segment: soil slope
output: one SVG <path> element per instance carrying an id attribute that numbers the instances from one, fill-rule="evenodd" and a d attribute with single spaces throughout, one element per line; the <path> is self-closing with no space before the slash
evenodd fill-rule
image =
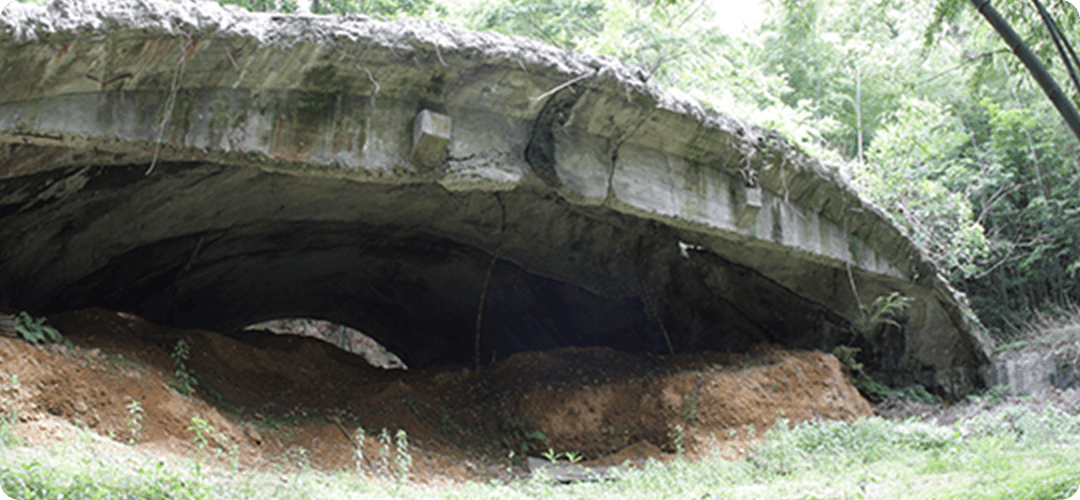
<path id="1" fill-rule="evenodd" d="M 388 371 L 370 366 L 364 359 L 317 339 L 250 331 L 235 339 L 209 331 L 168 329 L 124 313 L 89 308 L 48 318 L 74 346 L 36 346 L 17 339 L 0 337 L 0 410 L 17 415 L 16 431 L 31 444 L 71 438 L 80 426 L 153 454 L 193 456 L 225 466 L 234 462 L 243 468 L 310 466 L 325 470 L 358 468 L 375 476 L 390 476 L 396 446 L 384 444 L 383 428 L 391 439 L 404 429 L 412 458 L 411 476 L 420 480 L 462 480 L 524 474 L 523 455 L 538 456 L 548 449 L 576 452 L 593 464 L 615 464 L 647 458 L 668 459 L 682 449 L 691 460 L 719 451 L 737 457 L 783 414 L 792 423 L 815 418 L 851 420 L 872 415 L 871 407 L 848 382 L 841 365 L 832 355 L 761 345 L 744 354 L 699 353 L 671 356 L 629 354 L 595 346 L 514 355 L 477 375 L 465 367 L 446 367 L 412 371 Z M 182 369 L 174 352 L 181 339 L 190 350 Z M 184 371 L 198 381 L 190 395 L 184 395 Z"/>

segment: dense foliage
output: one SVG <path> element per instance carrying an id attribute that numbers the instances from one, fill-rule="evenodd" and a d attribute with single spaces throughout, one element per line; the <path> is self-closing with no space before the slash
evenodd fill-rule
<path id="1" fill-rule="evenodd" d="M 1012 325 L 1028 318 L 1034 311 L 1063 308 L 1080 297 L 1080 145 L 1022 65 L 967 0 L 762 0 L 763 18 L 741 28 L 729 22 L 731 4 L 707 0 L 501 0 L 458 2 L 447 0 L 316 0 L 311 8 L 320 12 L 431 15 L 474 29 L 490 29 L 539 39 L 560 48 L 611 55 L 642 68 L 645 75 L 671 91 L 685 93 L 716 109 L 782 132 L 804 149 L 835 164 L 863 194 L 878 203 L 902 225 L 960 290 L 966 292 L 981 321 L 1003 340 Z M 1080 92 L 1067 74 L 1047 28 L 1031 1 L 993 3 L 1047 66 L 1072 100 L 1080 103 Z M 1068 41 L 1080 43 L 1080 16 L 1067 0 L 1044 0 L 1046 8 Z M 274 0 L 225 0 L 264 10 Z M 275 0 L 287 11 L 292 0 Z"/>

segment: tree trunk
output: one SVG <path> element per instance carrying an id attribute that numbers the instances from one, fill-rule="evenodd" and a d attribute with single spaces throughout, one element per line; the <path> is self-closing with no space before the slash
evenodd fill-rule
<path id="1" fill-rule="evenodd" d="M 989 22 L 1021 61 L 1025 65 L 1058 110 L 1076 137 L 1080 141 L 1080 115 L 1045 68 L 1011 27 L 990 4 L 990 0 L 970 0 L 972 4 Z"/>

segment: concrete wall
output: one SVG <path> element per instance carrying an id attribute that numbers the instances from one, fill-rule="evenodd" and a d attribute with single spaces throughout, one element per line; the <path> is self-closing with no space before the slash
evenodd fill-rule
<path id="1" fill-rule="evenodd" d="M 1080 343 L 1073 341 L 1052 346 L 1046 345 L 1034 345 L 1023 349 L 1002 351 L 994 354 L 987 370 L 987 379 L 990 386 L 1001 385 L 1007 388 L 1009 395 L 1017 397 L 1041 394 L 1050 389 L 1058 389 L 1063 390 L 1080 387 Z"/>

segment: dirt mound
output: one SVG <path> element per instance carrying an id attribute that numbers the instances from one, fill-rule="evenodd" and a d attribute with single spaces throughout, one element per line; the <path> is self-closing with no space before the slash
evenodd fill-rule
<path id="1" fill-rule="evenodd" d="M 746 355 L 705 353 L 657 358 L 600 350 L 569 349 L 510 358 L 506 364 L 536 367 L 536 357 L 554 358 L 562 379 L 536 384 L 517 400 L 513 414 L 530 422 L 545 435 L 555 450 L 577 450 L 589 459 L 600 459 L 644 440 L 671 454 L 681 448 L 693 454 L 705 453 L 722 442 L 752 438 L 772 426 L 777 417 L 784 416 L 794 422 L 817 418 L 851 420 L 873 414 L 871 406 L 849 383 L 839 362 L 833 356 L 820 353 L 788 351 L 775 346 L 759 345 Z M 613 377 L 589 373 L 589 366 L 602 370 L 606 360 L 616 358 L 615 364 L 638 367 Z"/>
<path id="2" fill-rule="evenodd" d="M 411 459 L 411 478 L 423 480 L 505 477 L 510 463 L 518 464 L 525 453 L 536 456 L 549 449 L 575 452 L 599 465 L 670 456 L 684 450 L 690 458 L 700 457 L 725 444 L 736 456 L 748 440 L 757 440 L 781 413 L 794 422 L 814 418 L 849 420 L 872 414 L 870 406 L 848 382 L 838 361 L 830 355 L 762 345 L 745 354 L 702 353 L 673 356 L 631 354 L 595 347 L 517 354 L 477 374 L 460 366 L 411 371 L 382 371 L 356 356 L 316 339 L 250 331 L 233 338 L 212 332 L 159 327 L 132 315 L 92 309 L 57 315 L 49 319 L 75 347 L 39 346 L 0 337 L 0 410 L 18 413 L 17 432 L 33 444 L 69 438 L 76 433 L 73 423 L 156 455 L 199 455 L 220 465 L 253 468 L 305 466 L 328 470 L 357 468 L 376 477 L 390 477 L 399 429 L 406 432 Z M 176 353 L 181 340 L 189 352 L 186 360 Z M 187 381 L 195 381 L 191 395 L 184 395 Z"/>

